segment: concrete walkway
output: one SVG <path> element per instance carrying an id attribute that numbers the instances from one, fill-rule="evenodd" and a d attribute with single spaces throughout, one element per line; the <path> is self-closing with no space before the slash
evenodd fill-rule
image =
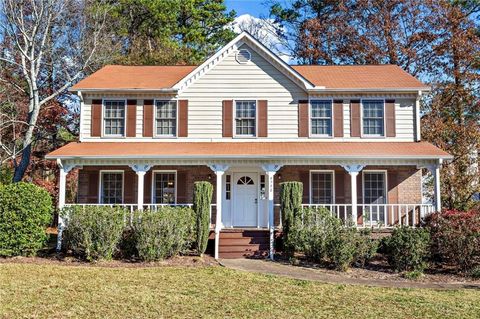
<path id="1" fill-rule="evenodd" d="M 349 278 L 341 273 L 336 274 L 316 269 L 290 265 L 283 264 L 266 260 L 252 259 L 221 259 L 220 264 L 226 267 L 233 269 L 264 274 L 275 275 L 296 279 L 317 281 L 325 283 L 338 284 L 364 285 L 369 286 L 395 288 L 412 288 L 449 289 L 476 289 L 480 290 L 480 284 L 476 283 L 446 283 L 440 282 L 436 283 L 432 282 L 398 281 L 383 279 Z"/>

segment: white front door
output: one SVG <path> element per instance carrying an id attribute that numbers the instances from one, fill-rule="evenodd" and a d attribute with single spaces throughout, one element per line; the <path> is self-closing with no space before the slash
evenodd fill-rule
<path id="1" fill-rule="evenodd" d="M 257 209 L 258 195 L 257 174 L 253 173 L 238 173 L 234 175 L 233 182 L 234 186 L 233 197 L 234 197 L 232 210 L 233 216 L 233 227 L 239 227 L 244 226 L 250 227 L 257 226 Z"/>

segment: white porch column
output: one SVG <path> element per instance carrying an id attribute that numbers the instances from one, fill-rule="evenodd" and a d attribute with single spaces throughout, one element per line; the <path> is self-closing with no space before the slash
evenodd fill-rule
<path id="1" fill-rule="evenodd" d="M 138 183 L 137 188 L 137 209 L 139 210 L 143 210 L 144 202 L 144 178 L 145 174 L 149 171 L 152 166 L 152 165 L 145 164 L 141 165 L 134 164 L 129 166 L 136 172 L 137 176 Z"/>
<path id="2" fill-rule="evenodd" d="M 441 199 L 440 175 L 440 170 L 442 162 L 441 158 L 437 164 L 431 165 L 427 167 L 431 172 L 433 174 L 434 182 L 434 204 L 435 210 L 436 212 L 440 212 L 442 208 Z"/>
<path id="3" fill-rule="evenodd" d="M 282 166 L 278 164 L 266 164 L 261 166 L 267 175 L 268 179 L 267 186 L 268 184 L 268 214 L 269 212 L 268 225 L 270 234 L 270 238 L 269 257 L 272 261 L 274 258 L 274 200 L 274 177 L 276 173 Z"/>
<path id="4" fill-rule="evenodd" d="M 351 195 L 352 213 L 352 217 L 355 227 L 358 223 L 357 218 L 357 200 L 358 202 L 357 195 L 357 177 L 359 173 L 364 167 L 364 165 L 356 164 L 352 165 L 342 165 L 343 168 L 350 174 L 351 180 Z"/>
<path id="5" fill-rule="evenodd" d="M 229 167 L 230 166 L 226 165 L 213 164 L 209 166 L 216 175 L 216 210 L 215 233 L 215 245 L 214 258 L 217 259 L 219 258 L 219 238 L 220 232 L 222 228 L 222 202 L 223 197 L 222 188 L 222 177 Z"/>
<path id="6" fill-rule="evenodd" d="M 66 190 L 66 179 L 68 172 L 75 168 L 75 165 L 68 164 L 64 164 L 61 160 L 56 160 L 59 167 L 59 186 L 58 209 L 58 224 L 57 229 L 58 231 L 56 249 L 58 253 L 61 249 L 63 233 L 65 226 L 65 221 L 62 214 L 62 210 L 65 206 Z"/>

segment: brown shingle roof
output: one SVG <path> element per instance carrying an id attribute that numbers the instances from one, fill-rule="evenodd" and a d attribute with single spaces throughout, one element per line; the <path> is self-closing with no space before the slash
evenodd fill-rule
<path id="1" fill-rule="evenodd" d="M 86 78 L 82 80 L 72 87 L 71 90 L 92 89 L 163 89 L 170 88 L 196 68 L 196 66 L 133 66 L 111 65 L 107 65 Z"/>
<path id="2" fill-rule="evenodd" d="M 328 89 L 400 89 L 404 88 L 415 89 L 427 89 L 425 85 L 396 65 L 369 65 L 347 66 L 329 66 L 304 65 L 291 67 L 313 84 Z M 89 89 L 112 89 L 116 90 L 129 89 L 157 90 L 170 88 L 189 74 L 197 66 L 131 66 L 107 65 L 75 85 L 70 89 L 74 91 Z"/>
<path id="3" fill-rule="evenodd" d="M 304 65 L 291 66 L 308 80 L 316 86 L 323 86 L 328 89 L 382 89 L 415 88 L 427 88 L 424 84 L 398 66 L 394 65 L 354 65 L 332 66 Z"/>
<path id="4" fill-rule="evenodd" d="M 47 158 L 79 157 L 84 158 L 128 158 L 236 158 L 240 157 L 253 158 L 280 158 L 289 157 L 298 158 L 302 157 L 323 158 L 412 158 L 450 158 L 449 154 L 427 142 L 81 142 L 74 142 L 60 148 L 48 154 Z"/>

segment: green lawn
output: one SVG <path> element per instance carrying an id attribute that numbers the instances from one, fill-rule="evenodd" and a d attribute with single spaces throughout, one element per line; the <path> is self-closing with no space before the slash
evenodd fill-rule
<path id="1" fill-rule="evenodd" d="M 0 318 L 66 318 L 70 317 L 87 318 L 117 318 L 204 317 L 289 318 L 293 317 L 322 318 L 480 318 L 480 291 L 470 290 L 448 291 L 373 288 L 357 286 L 332 285 L 247 273 L 216 267 L 184 268 L 180 267 L 136 268 L 115 268 L 5 263 L 0 265 Z"/>

